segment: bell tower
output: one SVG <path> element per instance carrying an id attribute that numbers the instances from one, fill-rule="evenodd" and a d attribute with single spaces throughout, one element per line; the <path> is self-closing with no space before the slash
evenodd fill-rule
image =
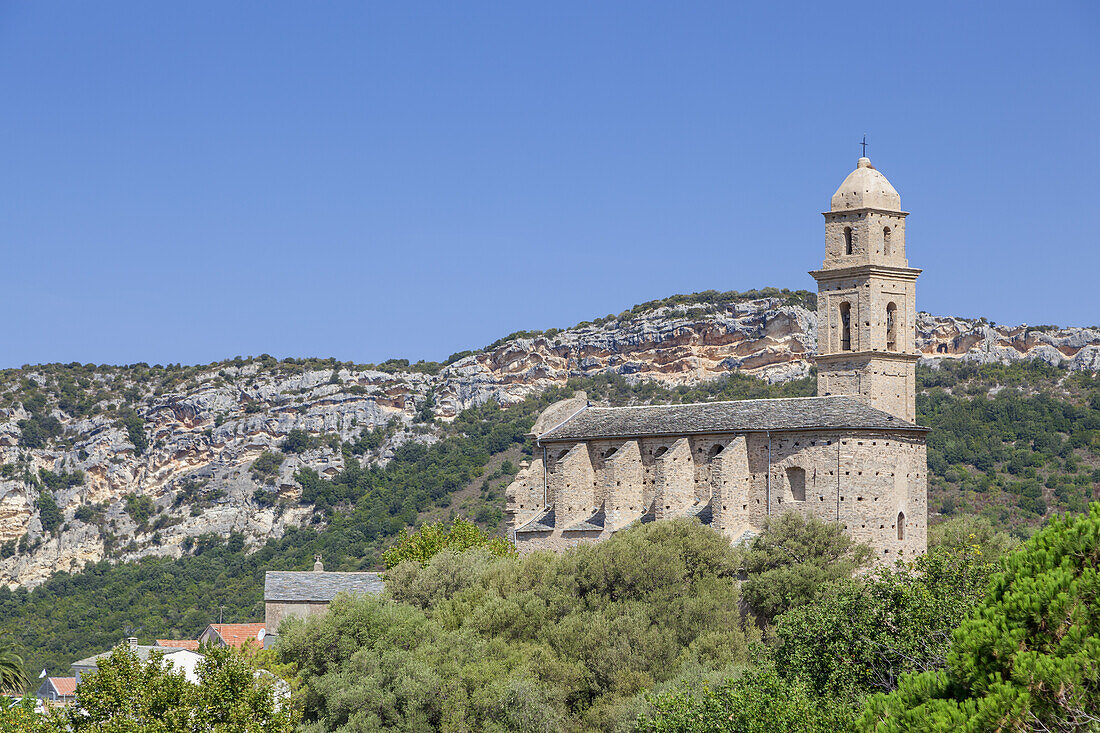
<path id="1" fill-rule="evenodd" d="M 915 424 L 915 365 L 920 357 L 915 345 L 915 282 L 921 270 L 909 267 L 905 247 L 905 216 L 897 191 L 866 157 L 859 158 L 856 169 L 850 173 L 832 197 L 830 211 L 825 212 L 825 258 L 820 270 L 810 272 L 818 284 L 818 352 L 815 360 L 818 372 L 818 396 L 849 395 Z"/>

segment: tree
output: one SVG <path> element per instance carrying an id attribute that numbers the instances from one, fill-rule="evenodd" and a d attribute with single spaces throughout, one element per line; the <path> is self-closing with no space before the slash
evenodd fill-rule
<path id="1" fill-rule="evenodd" d="M 423 566 L 438 553 L 446 548 L 458 554 L 473 548 L 483 547 L 493 556 L 504 556 L 517 554 L 514 546 L 503 538 L 492 536 L 470 521 L 460 518 L 455 518 L 449 527 L 442 521 L 426 524 L 419 529 L 411 533 L 406 529 L 402 529 L 395 544 L 382 553 L 382 560 L 387 569 L 393 568 L 401 562 L 407 560 L 412 560 Z"/>
<path id="2" fill-rule="evenodd" d="M 1003 571 L 994 576 L 984 601 L 956 630 L 944 670 L 904 676 L 895 693 L 874 695 L 866 706 L 860 722 L 865 730 L 885 733 L 899 731 L 966 731 L 1013 730 L 1096 731 L 1100 724 L 1100 503 L 1092 503 L 1087 515 L 1056 517 L 1019 550 L 1005 558 Z"/>
<path id="3" fill-rule="evenodd" d="M 869 563 L 871 555 L 870 547 L 855 542 L 845 534 L 840 525 L 791 512 L 767 520 L 760 535 L 754 539 L 744 559 L 744 567 L 749 576 L 743 586 L 743 595 L 759 617 L 768 622 L 785 610 L 814 601 L 830 581 L 850 577 L 854 570 Z"/>
<path id="4" fill-rule="evenodd" d="M 0 640 L 0 694 L 11 694 L 18 695 L 23 693 L 28 684 L 24 660 L 15 650 L 14 646 L 4 640 Z"/>
<path id="5" fill-rule="evenodd" d="M 242 657 L 227 648 L 207 648 L 197 670 L 199 684 L 189 682 L 158 653 L 143 663 L 127 645 L 120 645 L 107 657 L 99 659 L 96 672 L 85 676 L 78 687 L 76 704 L 68 710 L 66 723 L 74 733 L 292 733 L 298 717 L 290 707 L 276 702 L 272 683 L 266 674 L 258 676 Z"/>
<path id="6" fill-rule="evenodd" d="M 726 537 L 690 518 L 635 525 L 600 543 L 562 552 L 495 557 L 480 546 L 458 554 L 448 548 L 437 553 L 423 566 L 410 558 L 387 572 L 387 597 L 336 597 L 326 615 L 304 622 L 289 619 L 280 631 L 280 661 L 295 664 L 303 681 L 305 713 L 310 731 L 409 730 L 566 731 L 615 731 L 624 720 L 633 720 L 635 696 L 690 672 L 717 673 L 748 662 L 750 642 L 760 637 L 754 626 L 743 622 L 738 585 L 738 556 Z"/>
<path id="7" fill-rule="evenodd" d="M 17 701 L 11 702 L 4 698 L 0 697 L 0 733 L 66 733 L 66 729 L 62 722 L 53 714 L 42 715 L 36 712 L 36 699 L 29 697 L 25 697 Z"/>
<path id="8" fill-rule="evenodd" d="M 909 563 L 898 562 L 894 568 L 881 568 L 866 576 L 834 581 L 817 602 L 793 608 L 777 618 L 775 633 L 780 643 L 775 652 L 776 665 L 782 675 L 805 682 L 817 694 L 832 698 L 860 698 L 873 692 L 893 690 L 901 673 L 942 668 L 952 634 L 964 617 L 981 601 L 996 563 L 990 562 L 977 546 L 967 548 L 939 547 Z"/>
<path id="9" fill-rule="evenodd" d="M 741 677 L 713 688 L 706 686 L 698 692 L 682 689 L 650 697 L 652 711 L 638 720 L 635 729 L 638 733 L 772 733 L 778 731 L 797 733 L 842 733 L 853 729 L 853 712 L 839 703 L 816 698 L 802 683 L 784 680 L 773 670 L 765 669 L 746 673 Z"/>

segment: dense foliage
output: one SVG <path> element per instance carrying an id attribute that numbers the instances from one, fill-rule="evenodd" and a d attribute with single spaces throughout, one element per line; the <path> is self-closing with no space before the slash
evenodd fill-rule
<path id="1" fill-rule="evenodd" d="M 158 654 L 143 662 L 127 645 L 120 645 L 108 656 L 99 660 L 96 671 L 84 676 L 77 688 L 75 705 L 36 717 L 24 707 L 0 712 L 0 732 L 7 730 L 6 724 L 23 733 L 293 733 L 297 719 L 297 712 L 288 705 L 277 702 L 274 676 L 257 672 L 244 658 L 228 648 L 206 648 L 196 670 L 198 683 L 189 682 Z"/>
<path id="2" fill-rule="evenodd" d="M 868 564 L 871 559 L 870 547 L 853 542 L 838 524 L 824 522 L 814 517 L 807 518 L 792 512 L 768 519 L 762 533 L 753 540 L 742 564 L 749 576 L 743 585 L 743 594 L 759 617 L 766 622 L 790 608 L 804 605 L 818 598 L 829 582 L 848 577 L 857 569 Z"/>
<path id="3" fill-rule="evenodd" d="M 405 561 L 414 561 L 423 567 L 442 550 L 449 550 L 455 553 L 462 553 L 470 549 L 483 548 L 491 555 L 499 557 L 516 554 L 516 549 L 512 544 L 502 537 L 491 535 L 472 522 L 456 517 L 449 526 L 441 521 L 424 525 L 414 532 L 402 529 L 395 544 L 382 553 L 382 560 L 386 568 L 390 569 Z"/>
<path id="4" fill-rule="evenodd" d="M 872 698 L 862 719 L 863 727 L 877 732 L 1023 730 L 1094 731 L 1100 728 L 1100 503 L 1093 503 L 1088 514 L 1054 519 L 1017 552 L 1007 556 L 1002 572 L 996 575 L 983 602 L 955 631 L 943 668 L 903 677 L 897 691 Z"/>
<path id="5" fill-rule="evenodd" d="M 687 519 L 636 526 L 598 545 L 581 547 L 565 554 L 537 553 L 521 557 L 494 557 L 481 548 L 458 554 L 444 549 L 423 566 L 409 559 L 387 573 L 387 591 L 399 604 L 376 598 L 340 599 L 325 617 L 281 631 L 280 655 L 297 665 L 307 687 L 306 712 L 310 731 L 395 730 L 614 730 L 635 696 L 690 669 L 720 670 L 746 661 L 755 629 L 742 618 L 737 585 L 738 556 L 722 536 Z"/>
<path id="6" fill-rule="evenodd" d="M 317 506 L 316 521 L 248 555 L 241 536 L 187 538 L 187 556 L 176 560 L 150 558 L 136 563 L 96 563 L 83 573 L 58 575 L 30 592 L 0 589 L 0 629 L 14 632 L 30 670 L 65 671 L 73 660 L 105 649 L 131 633 L 143 638 L 194 637 L 220 613 L 235 621 L 262 619 L 261 588 L 265 569 L 308 569 L 314 554 L 322 554 L 329 570 L 377 569 L 382 552 L 402 530 L 430 518 L 451 519 L 459 509 L 491 532 L 500 532 L 503 489 L 515 470 L 513 463 L 527 447 L 525 435 L 541 408 L 582 388 L 596 401 L 614 405 L 813 395 L 814 377 L 774 385 L 737 373 L 712 382 L 669 388 L 649 382 L 631 384 L 617 375 L 580 379 L 505 409 L 492 402 L 460 415 L 452 424 L 418 424 L 415 439 L 402 445 L 384 466 L 375 452 L 393 425 L 365 429 L 356 440 L 335 446 L 344 453 L 346 470 L 329 480 L 306 470 L 298 476 L 307 500 Z M 950 517 L 976 513 L 1021 535 L 1052 514 L 1068 509 L 1079 510 L 1100 491 L 1100 379 L 1034 362 L 1009 366 L 944 363 L 939 369 L 919 368 L 918 421 L 930 426 L 930 506 Z M 19 369 L 0 373 L 0 404 L 22 403 L 32 415 L 47 417 L 54 406 L 80 415 L 102 411 L 124 421 L 139 395 L 120 385 L 135 383 L 152 392 L 165 392 L 201 375 L 209 367 L 98 367 L 78 364 L 35 367 L 45 382 L 25 379 Z M 50 504 L 51 494 L 84 479 L 76 472 L 41 472 L 22 462 L 0 466 L 0 476 L 19 477 L 38 488 L 39 503 Z M 277 360 L 264 357 L 224 361 L 225 368 L 259 363 L 263 369 L 290 374 L 323 367 L 335 371 L 342 365 L 332 360 Z M 200 510 L 218 498 L 185 481 L 176 498 Z M 337 436 L 296 435 L 280 446 L 284 452 L 308 451 Z M 99 522 L 103 508 L 92 504 L 79 509 L 82 521 Z M 0 544 L 0 558 L 26 549 L 29 539 Z M 149 509 L 136 497 L 124 506 L 137 519 Z M 49 529 L 63 520 L 46 508 Z"/>
<path id="7" fill-rule="evenodd" d="M 852 714 L 845 705 L 815 696 L 803 683 L 784 679 L 773 670 L 748 671 L 739 678 L 725 681 L 716 686 L 704 685 L 699 689 L 680 688 L 668 691 L 652 698 L 653 712 L 638 719 L 635 730 L 639 733 L 801 733 L 843 733 L 852 729 Z"/>

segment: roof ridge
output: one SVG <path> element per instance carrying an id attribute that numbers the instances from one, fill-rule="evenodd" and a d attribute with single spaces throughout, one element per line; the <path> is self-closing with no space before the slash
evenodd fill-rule
<path id="1" fill-rule="evenodd" d="M 769 402 L 803 400 L 822 400 L 842 398 L 853 399 L 848 395 L 813 395 L 815 396 L 795 397 L 761 398 L 752 398 L 737 400 L 717 400 L 709 402 L 697 402 L 675 403 L 604 406 L 593 406 L 586 409 L 623 409 L 646 408 L 674 407 L 681 406 L 733 404 L 741 404 L 749 402 Z M 551 431 L 547 430 L 544 434 Z"/>

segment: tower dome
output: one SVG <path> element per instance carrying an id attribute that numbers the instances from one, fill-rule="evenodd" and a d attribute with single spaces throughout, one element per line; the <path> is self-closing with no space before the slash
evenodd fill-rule
<path id="1" fill-rule="evenodd" d="M 858 161 L 857 168 L 849 174 L 831 198 L 831 211 L 837 211 L 870 208 L 893 211 L 901 211 L 900 195 L 883 175 L 872 166 L 869 158 L 861 157 Z"/>

